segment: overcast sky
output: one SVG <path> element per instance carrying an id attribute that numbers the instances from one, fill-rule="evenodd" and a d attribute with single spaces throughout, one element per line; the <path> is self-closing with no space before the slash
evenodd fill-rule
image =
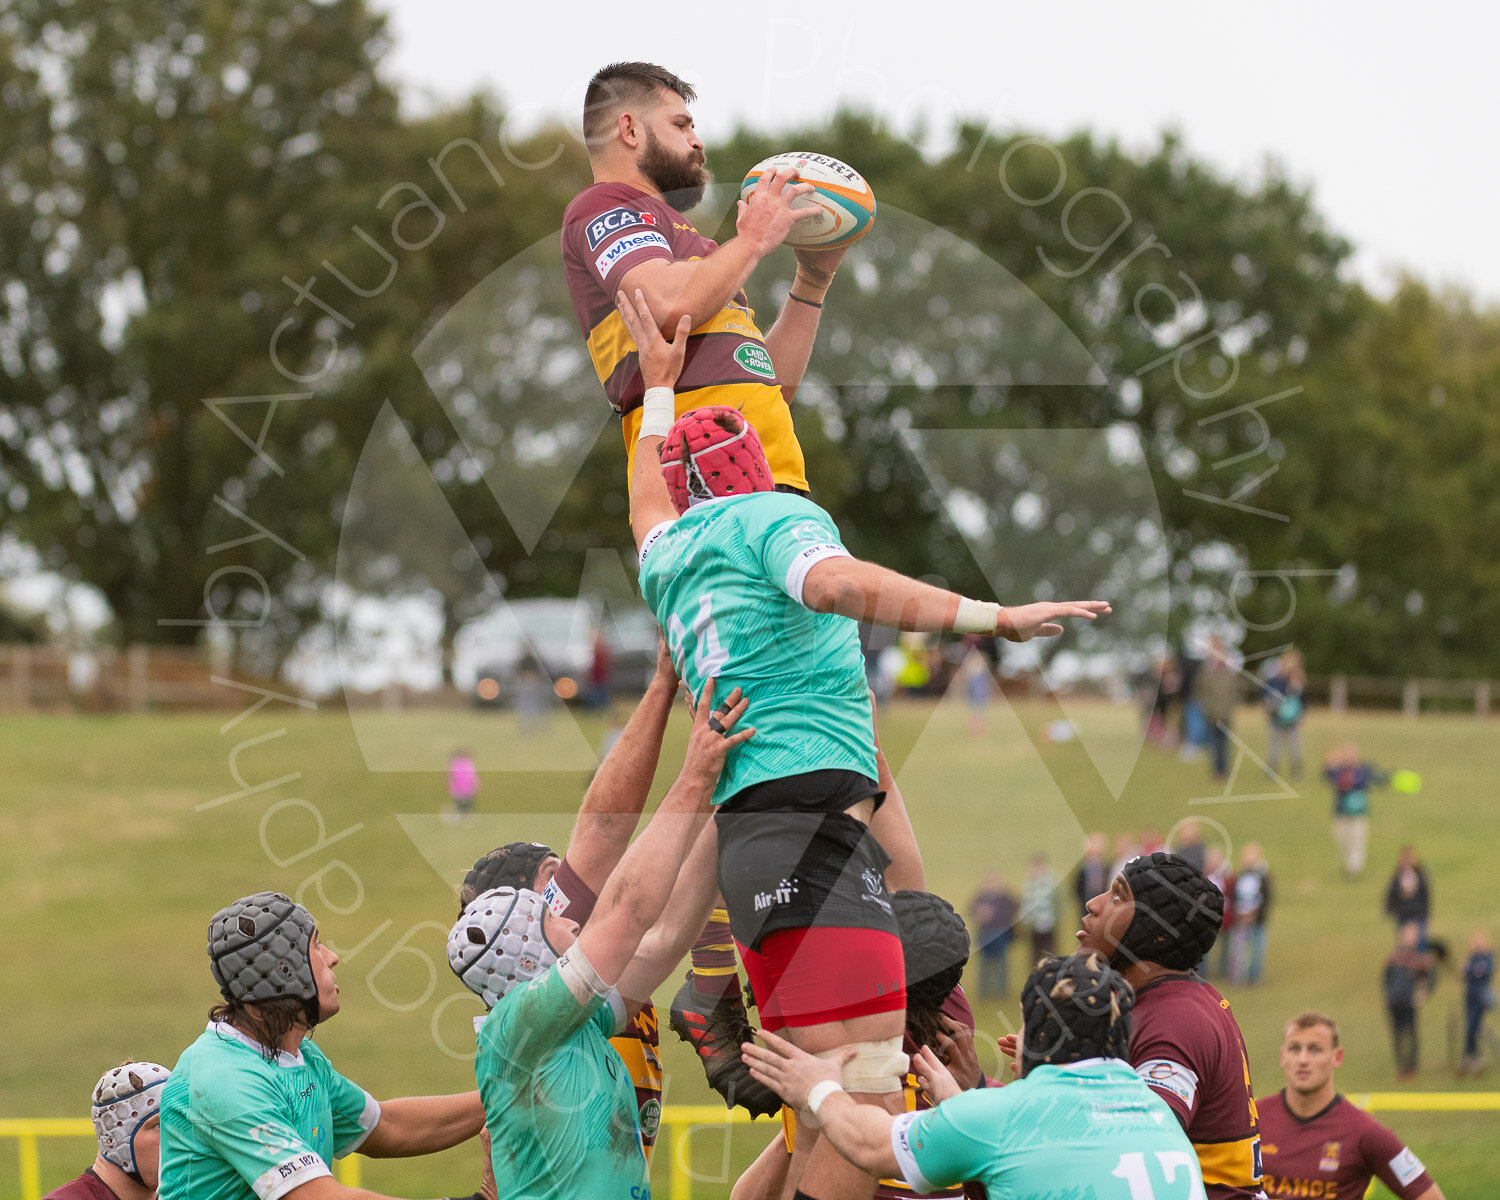
<path id="1" fill-rule="evenodd" d="M 1314 188 L 1319 208 L 1359 247 L 1359 274 L 1382 289 L 1403 265 L 1429 280 L 1459 282 L 1500 303 L 1500 67 L 1500 7 L 1475 0 L 1429 0 L 1425 5 L 1274 0 L 1225 7 L 1182 0 L 963 5 L 946 0 L 750 4 L 502 3 L 498 0 L 372 0 L 391 14 L 395 46 L 389 63 L 418 107 L 487 87 L 529 124 L 554 113 L 576 122 L 585 81 L 603 62 L 638 58 L 662 63 L 699 88 L 695 117 L 710 144 L 741 119 L 766 128 L 817 123 L 843 102 L 871 109 L 902 133 L 922 117 L 939 134 L 960 114 L 991 123 L 997 134 L 1020 129 L 1054 137 L 1082 126 L 1145 147 L 1168 125 L 1181 129 L 1194 153 L 1249 178 L 1269 154 Z M 712 162 L 723 179 L 750 165 Z"/>

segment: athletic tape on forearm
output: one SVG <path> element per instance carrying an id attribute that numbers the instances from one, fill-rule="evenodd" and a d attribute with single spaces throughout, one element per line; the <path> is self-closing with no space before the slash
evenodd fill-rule
<path id="1" fill-rule="evenodd" d="M 999 614 L 1004 606 L 993 602 L 983 602 L 967 598 L 960 598 L 957 613 L 951 630 L 956 633 L 996 634 Z"/>
<path id="2" fill-rule="evenodd" d="M 666 436 L 675 421 L 675 393 L 670 387 L 653 387 L 645 391 L 642 403 L 642 417 L 637 441 L 650 436 Z"/>
<path id="3" fill-rule="evenodd" d="M 839 1081 L 831 1080 L 823 1080 L 813 1086 L 809 1093 L 806 1107 L 814 1116 L 818 1115 L 821 1104 L 834 1092 L 841 1092 L 845 1090 Z"/>

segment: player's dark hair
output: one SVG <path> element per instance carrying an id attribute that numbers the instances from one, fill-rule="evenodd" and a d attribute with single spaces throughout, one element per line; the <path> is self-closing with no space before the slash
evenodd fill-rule
<path id="1" fill-rule="evenodd" d="M 1315 1011 L 1307 1011 L 1295 1017 L 1288 1022 L 1287 1030 L 1305 1030 L 1321 1026 L 1326 1028 L 1330 1031 L 1332 1042 L 1332 1048 L 1338 1048 L 1340 1044 L 1338 1029 L 1336 1024 L 1330 1017 Z"/>
<path id="2" fill-rule="evenodd" d="M 657 65 L 644 62 L 615 62 L 602 68 L 591 78 L 585 93 L 583 112 L 583 130 L 586 145 L 591 148 L 607 139 L 608 133 L 621 108 L 649 99 L 661 88 L 673 92 L 690 104 L 697 98 L 694 88 L 676 75 Z"/>
<path id="3" fill-rule="evenodd" d="M 1027 979 L 1022 996 L 1023 1030 L 1019 1069 L 1023 1076 L 1040 1064 L 1060 1065 L 1095 1057 L 1125 1058 L 1128 1049 L 1135 994 L 1129 984 L 1097 953 L 1045 958 Z"/>
<path id="4" fill-rule="evenodd" d="M 536 842 L 513 842 L 496 848 L 476 861 L 464 879 L 459 891 L 459 909 L 460 915 L 471 902 L 484 892 L 506 886 L 518 889 L 534 889 L 537 872 L 546 858 L 555 856 L 555 852 L 547 845 Z"/>
<path id="5" fill-rule="evenodd" d="M 317 1025 L 318 1003 L 316 997 L 308 1001 L 293 995 L 265 1001 L 249 1003 L 231 1000 L 212 1007 L 208 1015 L 210 1021 L 228 1023 L 260 1044 L 262 1057 L 269 1063 L 275 1063 L 283 1040 L 301 1022 L 305 1022 L 310 1030 Z"/>

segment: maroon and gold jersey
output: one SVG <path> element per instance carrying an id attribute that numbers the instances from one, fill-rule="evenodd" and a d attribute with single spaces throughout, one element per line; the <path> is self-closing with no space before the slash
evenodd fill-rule
<path id="1" fill-rule="evenodd" d="M 1176 1114 L 1198 1156 L 1208 1198 L 1214 1200 L 1262 1196 L 1259 1124 L 1243 1037 L 1227 1001 L 1200 976 L 1169 976 L 1146 984 L 1137 993 L 1129 1055 L 1132 1066 Z"/>
<path id="2" fill-rule="evenodd" d="M 943 1014 L 971 1030 L 975 1029 L 975 1018 L 960 984 L 950 994 L 941 1009 Z M 924 1111 L 932 1107 L 921 1089 L 914 1071 L 909 1069 L 903 1080 L 904 1112 Z M 916 1194 L 902 1179 L 883 1179 L 877 1184 L 873 1200 L 916 1200 Z M 922 1193 L 922 1197 L 954 1198 L 968 1197 L 972 1200 L 983 1200 L 987 1193 L 982 1183 L 972 1182 L 961 1187 L 941 1188 L 931 1193 Z M 784 1106 L 782 1110 L 783 1134 L 787 1152 L 791 1153 L 795 1146 L 796 1121 L 793 1110 Z M 909 1027 L 904 1033 L 903 1050 L 911 1059 L 920 1048 Z"/>
<path id="3" fill-rule="evenodd" d="M 655 1006 L 648 1001 L 620 1034 L 609 1040 L 625 1065 L 635 1089 L 642 1146 L 649 1166 L 661 1119 L 662 1068 L 659 1056 L 659 1025 Z M 565 916 L 583 926 L 597 904 L 597 896 L 576 874 L 565 858 L 544 891 L 543 896 L 554 916 Z"/>
<path id="4" fill-rule="evenodd" d="M 1260 1100 L 1260 1122 L 1265 1170 L 1264 1187 L 1270 1200 L 1361 1200 L 1375 1175 L 1401 1200 L 1415 1200 L 1435 1184 L 1422 1163 L 1393 1132 L 1340 1095 L 1318 1114 L 1304 1120 L 1286 1107 L 1284 1091 Z"/>
<path id="5" fill-rule="evenodd" d="M 717 249 L 717 242 L 700 234 L 686 217 L 660 199 L 622 182 L 594 184 L 578 195 L 566 209 L 561 239 L 567 287 L 593 364 L 613 410 L 622 417 L 628 456 L 633 464 L 643 391 L 635 346 L 614 303 L 625 274 L 649 260 L 686 261 L 702 259 Z M 759 434 L 775 481 L 807 491 L 804 460 L 769 352 L 744 292 L 740 291 L 716 314 L 690 332 L 683 369 L 676 387 L 677 414 L 712 403 L 740 409 Z"/>

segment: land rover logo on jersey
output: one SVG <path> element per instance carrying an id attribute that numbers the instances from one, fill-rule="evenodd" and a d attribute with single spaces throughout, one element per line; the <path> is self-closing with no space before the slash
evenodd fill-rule
<path id="1" fill-rule="evenodd" d="M 653 1096 L 640 1106 L 639 1112 L 640 1126 L 642 1137 L 649 1139 L 655 1138 L 659 1128 L 661 1112 L 660 1101 Z"/>
<path id="2" fill-rule="evenodd" d="M 767 379 L 774 379 L 775 370 L 769 355 L 764 346 L 753 342 L 744 342 L 736 349 L 733 356 L 744 370 Z"/>

